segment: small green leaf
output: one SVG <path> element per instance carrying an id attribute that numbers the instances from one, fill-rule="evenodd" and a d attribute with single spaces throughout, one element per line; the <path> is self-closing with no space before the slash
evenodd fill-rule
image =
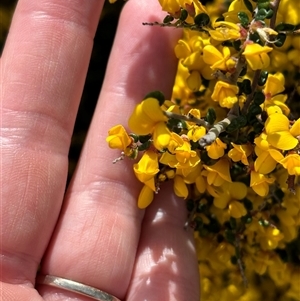
<path id="1" fill-rule="evenodd" d="M 260 76 L 258 81 L 258 85 L 261 86 L 262 86 L 266 83 L 268 76 L 268 71 L 261 71 Z"/>
<path id="2" fill-rule="evenodd" d="M 238 18 L 240 21 L 243 27 L 245 27 L 249 24 L 249 20 L 248 16 L 245 12 L 241 11 L 242 12 L 238 12 Z"/>
<path id="3" fill-rule="evenodd" d="M 178 18 L 182 21 L 185 21 L 187 19 L 188 15 L 188 13 L 186 9 L 182 9 L 180 13 L 180 18 Z"/>
<path id="4" fill-rule="evenodd" d="M 271 19 L 272 18 L 274 13 L 272 9 L 269 9 L 267 12 L 266 20 L 267 19 Z"/>
<path id="5" fill-rule="evenodd" d="M 262 9 L 259 9 L 255 17 L 256 20 L 264 20 L 266 18 L 267 14 L 267 10 L 264 8 L 260 8 Z"/>
<path id="6" fill-rule="evenodd" d="M 196 16 L 195 16 L 194 20 L 195 24 L 197 24 L 199 26 L 207 26 L 210 22 L 210 18 L 207 14 L 203 13 L 201 13 Z"/>
<path id="7" fill-rule="evenodd" d="M 160 106 L 163 105 L 164 101 L 165 101 L 165 97 L 163 93 L 160 91 L 154 91 L 150 92 L 143 98 L 146 99 L 151 97 L 157 99 L 159 102 Z"/>
<path id="8" fill-rule="evenodd" d="M 244 3 L 246 7 L 250 12 L 251 14 L 253 12 L 253 8 L 252 3 L 248 0 L 244 0 Z"/>
<path id="9" fill-rule="evenodd" d="M 256 115 L 261 114 L 262 110 L 260 106 L 255 103 L 252 103 L 249 108 L 249 113 L 256 116 Z"/>
<path id="10" fill-rule="evenodd" d="M 254 99 L 254 104 L 256 104 L 258 106 L 264 103 L 265 99 L 265 97 L 264 93 L 260 91 L 256 91 L 254 94 L 253 101 Z"/>
<path id="11" fill-rule="evenodd" d="M 175 18 L 170 15 L 168 15 L 163 19 L 163 23 L 166 24 L 167 24 L 173 21 L 174 19 Z"/>
<path id="12" fill-rule="evenodd" d="M 276 37 L 276 42 L 273 44 L 277 47 L 282 47 L 284 45 L 286 38 L 286 34 L 284 33 L 279 33 Z"/>
<path id="13" fill-rule="evenodd" d="M 216 113 L 214 109 L 213 108 L 209 108 L 207 112 L 206 117 L 207 122 L 211 125 L 213 125 L 216 119 Z"/>
<path id="14" fill-rule="evenodd" d="M 151 144 L 150 140 L 138 146 L 138 150 L 141 151 L 147 150 L 150 146 Z"/>
<path id="15" fill-rule="evenodd" d="M 275 28 L 276 31 L 293 31 L 295 29 L 295 25 L 290 24 L 286 23 L 279 23 Z"/>
<path id="16" fill-rule="evenodd" d="M 142 144 L 148 141 L 149 141 L 149 139 L 153 136 L 149 135 L 140 135 L 139 138 L 140 143 L 142 143 Z"/>
<path id="17" fill-rule="evenodd" d="M 258 10 L 263 9 L 268 9 L 270 5 L 270 1 L 268 0 L 258 0 L 257 3 Z"/>
<path id="18" fill-rule="evenodd" d="M 247 95 L 251 93 L 252 92 L 251 81 L 248 79 L 244 79 L 242 83 L 242 92 L 246 94 Z"/>
<path id="19" fill-rule="evenodd" d="M 245 205 L 246 210 L 250 211 L 253 210 L 253 204 L 249 199 L 245 198 L 243 200 L 244 207 Z"/>
<path id="20" fill-rule="evenodd" d="M 233 233 L 234 232 L 228 229 L 227 229 L 223 232 L 225 232 L 224 235 L 225 233 L 225 238 L 229 243 L 234 244 L 235 240 L 235 234 Z"/>
<path id="21" fill-rule="evenodd" d="M 136 144 L 139 140 L 139 136 L 133 133 L 130 133 L 129 135 L 132 139 L 133 137 L 133 139 Z"/>

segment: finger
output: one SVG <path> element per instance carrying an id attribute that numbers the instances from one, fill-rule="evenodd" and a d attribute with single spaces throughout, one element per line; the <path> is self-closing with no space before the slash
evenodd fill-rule
<path id="1" fill-rule="evenodd" d="M 67 158 L 71 135 L 89 61 L 92 43 L 103 1 L 93 0 L 88 1 L 72 0 L 42 0 L 36 1 L 20 0 L 17 6 L 7 41 L 4 49 L 0 67 L 1 85 L 1 198 L 2 217 L 1 238 L 1 280 L 8 283 L 33 283 L 38 265 L 49 241 L 59 213 L 64 193 L 67 170 Z"/>
<path id="2" fill-rule="evenodd" d="M 146 212 L 143 222 L 141 234 L 141 238 L 137 254 L 137 259 L 131 281 L 126 300 L 134 301 L 143 300 L 151 301 L 158 300 L 170 301 L 179 300 L 199 300 L 199 279 L 198 266 L 194 244 L 192 230 L 184 227 L 187 217 L 187 213 L 185 201 L 174 196 L 172 184 L 162 185 L 161 189 L 155 199 L 153 203 Z"/>
<path id="3" fill-rule="evenodd" d="M 122 13 L 110 60 L 107 69 L 107 73 L 98 104 L 76 172 L 68 192 L 62 214 L 45 259 L 43 263 L 43 273 L 67 278 L 96 287 L 117 296 L 122 299 L 126 293 L 134 264 L 134 260 L 138 244 L 143 211 L 137 209 L 137 196 L 141 187 L 132 172 L 132 162 L 121 162 L 115 165 L 110 162 L 120 154 L 109 149 L 105 141 L 108 129 L 117 123 L 126 124 L 135 104 L 140 101 L 150 91 L 156 89 L 162 90 L 166 95 L 170 95 L 176 68 L 176 61 L 173 51 L 175 41 L 180 35 L 179 31 L 141 26 L 143 21 L 152 21 L 161 19 L 155 15 L 161 10 L 156 0 L 146 1 L 131 0 L 126 5 Z M 52 290 L 49 294 L 49 289 L 45 286 L 39 290 L 45 298 L 53 298 Z"/>

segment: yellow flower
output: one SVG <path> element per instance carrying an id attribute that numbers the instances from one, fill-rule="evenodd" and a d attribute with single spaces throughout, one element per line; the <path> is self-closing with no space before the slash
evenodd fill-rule
<path id="1" fill-rule="evenodd" d="M 109 136 L 105 139 L 108 143 L 110 148 L 114 149 L 118 149 L 124 151 L 125 151 L 127 147 L 131 144 L 133 140 L 127 133 L 125 129 L 122 125 L 117 125 L 113 127 L 108 131 Z"/>
<path id="2" fill-rule="evenodd" d="M 213 159 L 217 159 L 222 158 L 225 152 L 223 151 L 227 148 L 227 144 L 223 143 L 218 137 L 211 145 L 206 146 L 206 149 L 209 157 Z"/>
<path id="3" fill-rule="evenodd" d="M 158 163 L 158 154 L 155 152 L 151 150 L 147 150 L 143 155 L 139 162 L 135 164 L 134 164 L 133 168 L 136 176 L 139 180 L 141 182 L 148 186 L 148 187 L 154 191 L 156 191 L 154 176 L 159 172 Z"/>
<path id="4" fill-rule="evenodd" d="M 267 80 L 263 91 L 265 95 L 265 100 L 264 105 L 266 110 L 269 106 L 273 106 L 275 105 L 281 108 L 285 115 L 289 115 L 290 111 L 289 107 L 284 103 L 287 99 L 287 95 L 283 94 L 279 94 L 285 90 L 285 79 L 283 74 L 279 72 L 273 75 L 270 73 Z"/>
<path id="5" fill-rule="evenodd" d="M 269 184 L 272 184 L 275 180 L 275 178 L 269 177 L 267 177 L 264 175 L 254 171 L 251 172 L 250 183 L 250 187 L 260 196 L 264 197 L 268 195 L 269 191 Z"/>
<path id="6" fill-rule="evenodd" d="M 254 167 L 256 172 L 263 174 L 267 174 L 273 171 L 279 162 L 284 158 L 282 154 L 277 150 L 275 149 L 271 149 L 263 150 L 259 147 L 255 147 L 255 152 L 258 157 L 257 158 L 254 163 Z"/>
<path id="7" fill-rule="evenodd" d="M 221 158 L 220 160 L 213 165 L 209 166 L 205 165 L 203 165 L 206 170 L 207 171 L 202 172 L 203 176 L 207 176 L 207 181 L 209 185 L 220 186 L 226 181 L 231 183 L 230 169 L 228 160 L 224 158 Z"/>
<path id="8" fill-rule="evenodd" d="M 300 120 L 299 118 L 290 129 L 290 122 L 288 118 L 284 115 L 280 113 L 275 113 L 270 115 L 266 121 L 265 125 L 265 129 L 267 136 L 267 141 L 274 147 L 283 150 L 290 150 L 294 148 L 298 145 L 299 141 L 296 137 L 300 135 Z"/>
<path id="9" fill-rule="evenodd" d="M 203 48 L 203 59 L 206 64 L 210 65 L 211 69 L 216 70 L 216 69 L 223 70 L 225 71 L 229 69 L 227 63 L 231 56 L 230 48 L 225 46 L 222 49 L 222 53 L 215 47 L 212 45 L 208 45 Z"/>
<path id="10" fill-rule="evenodd" d="M 138 207 L 141 209 L 143 209 L 149 206 L 153 200 L 154 198 L 154 194 L 153 190 L 146 185 L 144 185 L 139 195 L 138 200 Z"/>
<path id="11" fill-rule="evenodd" d="M 220 22 L 215 22 L 214 25 L 215 30 L 210 30 L 209 32 L 212 38 L 217 41 L 222 41 L 235 40 L 240 38 L 241 36 L 240 32 L 240 28 L 237 24 L 230 22 L 222 21 L 218 21 Z"/>
<path id="12" fill-rule="evenodd" d="M 180 6 L 178 2 L 175 0 L 159 0 L 159 2 L 162 8 L 162 10 L 167 12 L 171 14 L 174 14 L 180 10 Z"/>
<path id="13" fill-rule="evenodd" d="M 173 168 L 184 169 L 188 169 L 187 173 L 191 171 L 191 168 L 198 164 L 200 160 L 199 156 L 196 151 L 192 150 L 190 143 L 187 137 L 182 137 L 172 131 L 170 142 L 168 146 L 168 152 L 163 153 L 160 159 L 160 163 L 167 165 Z"/>
<path id="14" fill-rule="evenodd" d="M 170 132 L 167 127 L 165 123 L 167 121 L 167 117 L 163 114 L 163 110 L 161 108 L 157 99 L 151 97 L 144 100 L 139 104 L 135 107 L 134 111 L 130 117 L 128 123 L 131 130 L 138 135 L 142 135 L 153 134 L 153 143 L 157 150 L 161 150 L 167 147 L 170 139 Z"/>
<path id="15" fill-rule="evenodd" d="M 182 198 L 186 199 L 188 195 L 188 189 L 186 183 L 184 181 L 183 177 L 176 175 L 174 179 L 174 190 L 175 194 L 179 197 L 184 197 Z"/>
<path id="16" fill-rule="evenodd" d="M 248 64 L 252 70 L 265 69 L 269 66 L 270 62 L 270 59 L 268 54 L 266 54 L 270 52 L 274 49 L 273 48 L 266 46 L 262 46 L 258 44 L 255 43 L 251 44 L 247 44 L 243 53 L 245 57 Z"/>
<path id="17" fill-rule="evenodd" d="M 287 170 L 290 175 L 294 175 L 299 176 L 300 174 L 300 156 L 297 154 L 290 154 L 286 156 L 278 163 L 282 164 L 285 169 L 287 169 Z"/>
<path id="18" fill-rule="evenodd" d="M 220 209 L 224 209 L 228 207 L 228 212 L 231 216 L 235 218 L 239 218 L 247 214 L 247 211 L 242 203 L 237 200 L 241 200 L 246 197 L 247 193 L 247 187 L 244 183 L 238 182 L 234 182 L 230 183 L 226 182 L 221 186 L 221 188 L 223 192 L 219 196 L 214 198 L 214 206 Z"/>
<path id="19" fill-rule="evenodd" d="M 214 90 L 211 96 L 212 99 L 220 104 L 221 107 L 232 108 L 233 106 L 237 101 L 238 100 L 237 95 L 239 90 L 237 86 L 236 85 L 232 85 L 226 82 L 222 81 L 217 81 L 216 86 L 215 84 Z"/>
<path id="20" fill-rule="evenodd" d="M 252 146 L 248 144 L 244 145 L 239 145 L 232 143 L 231 143 L 233 147 L 234 148 L 229 151 L 228 156 L 235 162 L 241 161 L 244 165 L 249 165 L 248 158 L 251 154 L 253 150 L 253 148 Z"/>

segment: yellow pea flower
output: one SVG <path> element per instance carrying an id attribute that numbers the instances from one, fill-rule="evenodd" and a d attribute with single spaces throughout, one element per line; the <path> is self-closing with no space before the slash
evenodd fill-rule
<path id="1" fill-rule="evenodd" d="M 139 195 L 138 200 L 138 207 L 141 209 L 143 209 L 149 206 L 153 200 L 154 198 L 154 193 L 152 189 L 146 185 L 144 185 Z"/>
<path id="2" fill-rule="evenodd" d="M 300 156 L 297 154 L 290 154 L 286 156 L 279 162 L 279 163 L 287 170 L 290 175 L 293 175 L 300 176 Z"/>
<path id="3" fill-rule="evenodd" d="M 281 108 L 285 115 L 289 115 L 290 111 L 289 107 L 284 103 L 287 99 L 287 95 L 283 94 L 279 94 L 285 90 L 285 79 L 283 74 L 279 72 L 278 72 L 274 74 L 275 75 L 269 74 L 269 75 L 264 88 L 263 91 L 265 95 L 265 100 L 264 105 L 265 109 L 266 109 L 271 106 L 275 105 Z"/>
<path id="4" fill-rule="evenodd" d="M 241 217 L 246 215 L 247 213 L 247 211 L 242 203 L 234 200 L 230 202 L 228 211 L 229 211 L 230 216 L 234 217 L 235 218 L 241 218 Z"/>
<path id="5" fill-rule="evenodd" d="M 274 113 L 269 116 L 265 123 L 265 129 L 267 136 L 267 141 L 274 147 L 283 150 L 290 150 L 294 148 L 298 145 L 299 141 L 296 137 L 300 135 L 300 120 L 299 118 L 290 129 L 290 122 L 288 118 L 284 115 L 280 113 Z"/>
<path id="6" fill-rule="evenodd" d="M 138 135 L 142 135 L 153 134 L 153 143 L 156 149 L 161 150 L 167 147 L 170 139 L 170 132 L 166 125 L 167 117 L 163 113 L 163 111 L 159 104 L 158 100 L 151 97 L 144 100 L 139 104 L 135 107 L 134 111 L 130 117 L 128 123 L 131 130 Z"/>
<path id="7" fill-rule="evenodd" d="M 226 82 L 222 81 L 217 81 L 216 86 L 215 84 L 214 90 L 211 96 L 212 99 L 220 104 L 221 107 L 232 108 L 233 106 L 237 101 L 238 100 L 237 95 L 239 90 L 237 86 L 236 85 L 232 85 Z"/>
<path id="8" fill-rule="evenodd" d="M 175 14 L 176 13 L 180 10 L 180 6 L 178 2 L 179 1 L 173 0 L 159 0 L 159 2 L 162 8 L 162 10 L 167 12 L 171 14 Z"/>
<path id="9" fill-rule="evenodd" d="M 237 24 L 230 22 L 222 21 L 218 21 L 220 22 L 215 22 L 214 25 L 215 30 L 211 30 L 209 31 L 210 35 L 214 40 L 219 41 L 235 40 L 240 38 L 241 36 L 240 32 L 240 28 Z"/>
<path id="10" fill-rule="evenodd" d="M 264 175 L 254 171 L 251 172 L 250 181 L 250 186 L 259 196 L 264 197 L 268 195 L 269 191 L 269 184 L 272 184 L 275 180 L 275 178 L 271 177 L 267 177 Z"/>
<path id="11" fill-rule="evenodd" d="M 134 111 L 130 117 L 128 123 L 131 130 L 135 133 L 139 135 L 146 135 L 152 133 L 154 128 L 157 123 L 163 121 L 167 121 L 167 117 L 164 115 L 162 110 L 157 99 L 151 97 L 144 100 L 139 104 L 135 107 Z"/>
<path id="12" fill-rule="evenodd" d="M 220 188 L 224 191 L 219 196 L 214 198 L 214 206 L 220 209 L 224 209 L 228 207 L 228 211 L 229 215 L 235 218 L 239 218 L 247 214 L 247 211 L 242 203 L 237 200 L 241 200 L 246 197 L 247 193 L 247 187 L 244 183 L 238 182 L 234 182 L 230 183 L 226 182 Z"/>
<path id="13" fill-rule="evenodd" d="M 110 148 L 114 149 L 118 149 L 124 151 L 125 151 L 127 147 L 131 144 L 133 140 L 127 133 L 125 129 L 122 125 L 117 125 L 113 127 L 108 131 L 108 135 L 109 135 L 106 139 L 106 140 L 108 143 Z"/>
<path id="14" fill-rule="evenodd" d="M 248 64 L 252 70 L 265 69 L 269 66 L 270 62 L 270 59 L 268 54 L 266 54 L 270 52 L 274 49 L 273 48 L 266 46 L 262 46 L 258 44 L 255 43 L 251 44 L 247 44 L 243 53 L 245 57 Z"/>
<path id="15" fill-rule="evenodd" d="M 159 172 L 158 163 L 158 154 L 155 152 L 151 150 L 147 150 L 143 155 L 139 162 L 133 165 L 134 172 L 139 181 L 143 183 L 153 190 L 154 191 L 156 191 L 154 176 Z"/>
<path id="16" fill-rule="evenodd" d="M 220 160 L 213 165 L 209 166 L 205 165 L 203 165 L 207 172 L 201 174 L 207 176 L 207 181 L 209 185 L 220 186 L 226 181 L 228 182 L 232 182 L 230 174 L 229 160 L 222 158 Z"/>
<path id="17" fill-rule="evenodd" d="M 174 179 L 174 190 L 175 194 L 179 197 L 184 197 L 182 198 L 186 199 L 188 195 L 188 189 L 186 183 L 184 181 L 183 177 L 176 175 Z"/>
<path id="18" fill-rule="evenodd" d="M 210 145 L 206 146 L 206 149 L 209 157 L 213 159 L 217 159 L 222 158 L 225 152 L 224 150 L 227 148 L 227 145 L 224 143 L 218 138 Z"/>
<path id="19" fill-rule="evenodd" d="M 226 46 L 222 48 L 222 53 L 215 47 L 212 45 L 208 45 L 203 48 L 203 59 L 206 64 L 210 65 L 211 69 L 216 70 L 216 69 L 223 70 L 227 70 L 228 68 L 226 62 L 230 59 L 231 55 L 230 48 Z"/>
<path id="20" fill-rule="evenodd" d="M 251 154 L 253 150 L 253 148 L 252 146 L 247 144 L 243 145 L 239 145 L 232 143 L 231 144 L 233 147 L 234 148 L 229 151 L 228 156 L 235 162 L 241 161 L 244 165 L 249 165 L 248 158 Z"/>
<path id="21" fill-rule="evenodd" d="M 274 149 L 263 150 L 258 147 L 255 147 L 255 152 L 258 157 L 257 158 L 254 163 L 254 167 L 256 172 L 263 174 L 267 174 L 273 171 L 279 162 L 284 158 L 283 156 L 278 150 Z"/>

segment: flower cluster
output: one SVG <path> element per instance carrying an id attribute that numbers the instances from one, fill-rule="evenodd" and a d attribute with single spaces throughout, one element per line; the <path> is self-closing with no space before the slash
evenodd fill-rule
<path id="1" fill-rule="evenodd" d="M 136 107 L 129 120 L 129 129 L 135 134 L 128 134 L 123 126 L 118 125 L 110 130 L 107 140 L 111 148 L 122 150 L 122 156 L 136 159 L 141 152 L 141 158 L 132 166 L 137 179 L 144 184 L 138 199 L 138 206 L 143 209 L 148 206 L 165 181 L 173 181 L 174 193 L 186 200 L 189 211 L 188 224 L 194 228 L 197 241 L 203 300 L 261 300 L 262 296 L 267 300 L 300 300 L 300 251 L 298 234 L 300 227 L 300 142 L 299 94 L 300 54 L 300 2 L 296 0 L 250 0 L 216 1 L 205 6 L 198 0 L 159 0 L 162 8 L 167 14 L 162 23 L 149 23 L 153 25 L 183 28 L 183 35 L 175 47 L 175 54 L 178 59 L 178 67 L 172 98 L 167 101 L 159 90 L 150 93 Z M 276 285 L 276 290 L 259 290 L 250 283 L 259 281 L 256 275 L 268 275 L 267 286 Z M 245 290 L 243 285 L 248 280 L 250 289 Z"/>

